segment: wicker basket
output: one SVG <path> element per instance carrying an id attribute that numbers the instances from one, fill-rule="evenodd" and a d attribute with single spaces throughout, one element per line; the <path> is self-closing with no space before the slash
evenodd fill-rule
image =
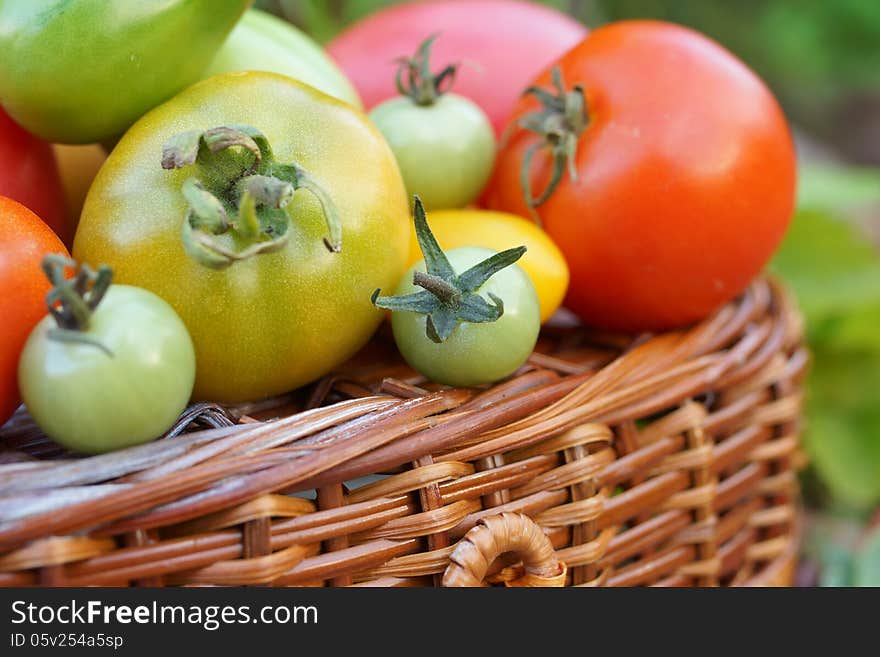
<path id="1" fill-rule="evenodd" d="M 61 453 L 20 413 L 0 433 L 0 585 L 194 585 L 397 586 L 503 584 L 510 586 L 747 585 L 790 584 L 798 546 L 798 437 L 803 377 L 808 361 L 799 314 L 784 290 L 771 281 L 759 280 L 735 303 L 690 330 L 634 339 L 596 333 L 565 323 L 547 327 L 531 360 L 514 378 L 485 390 L 440 389 L 406 368 L 384 334 L 337 374 L 289 396 L 239 408 L 194 406 L 165 440 L 86 460 Z"/>

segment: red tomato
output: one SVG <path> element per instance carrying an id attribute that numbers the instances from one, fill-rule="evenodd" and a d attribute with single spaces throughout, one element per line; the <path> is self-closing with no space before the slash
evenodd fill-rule
<path id="1" fill-rule="evenodd" d="M 59 235 L 68 243 L 72 237 L 67 228 L 64 196 L 59 173 L 54 154 L 50 144 L 30 134 L 16 123 L 0 107 L 0 195 L 17 200 L 37 214 Z"/>
<path id="2" fill-rule="evenodd" d="M 19 355 L 31 330 L 46 314 L 45 295 L 51 288 L 41 268 L 42 258 L 49 253 L 60 253 L 67 254 L 67 250 L 52 230 L 24 205 L 0 195 L 0 288 L 3 292 L 0 296 L 0 391 L 0 426 L 8 419 L 20 403 L 17 381 L 17 371 Z"/>
<path id="3" fill-rule="evenodd" d="M 587 28 L 566 15 L 544 6 L 512 0 L 435 0 L 394 6 L 373 14 L 345 31 L 329 44 L 328 50 L 354 83 L 368 109 L 398 94 L 394 81 L 398 58 L 412 54 L 422 41 L 431 34 L 440 34 L 432 50 L 432 61 L 440 68 L 452 62 L 470 62 L 460 68 L 455 81 L 454 91 L 475 101 L 488 115 L 497 133 L 501 132 L 517 100 L 529 82 L 549 64 L 586 36 Z"/>
<path id="4" fill-rule="evenodd" d="M 793 212 L 796 175 L 795 153 L 787 121 L 771 93 L 753 72 L 718 44 L 687 28 L 662 22 L 636 21 L 610 24 L 595 31 L 557 62 L 567 88 L 583 85 L 588 122 L 576 141 L 573 180 L 566 166 L 557 189 L 535 209 L 545 229 L 563 251 L 571 270 L 571 282 L 565 304 L 593 326 L 632 331 L 670 329 L 702 318 L 739 293 L 758 274 L 780 242 Z M 501 150 L 484 201 L 488 207 L 529 216 L 520 182 L 521 166 L 529 148 L 542 140 L 536 133 L 519 127 Z M 534 198 L 549 184 L 553 158 L 547 148 L 538 148 L 529 173 Z M 519 104 L 512 120 L 517 120 L 540 107 L 531 95 Z M 534 84 L 550 90 L 551 74 L 548 70 Z"/>

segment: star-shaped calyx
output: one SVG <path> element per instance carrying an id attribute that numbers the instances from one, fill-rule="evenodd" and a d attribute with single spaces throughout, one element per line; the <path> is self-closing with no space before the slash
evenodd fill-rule
<path id="1" fill-rule="evenodd" d="M 253 126 L 235 124 L 203 130 L 195 129 L 174 135 L 163 147 L 161 165 L 166 170 L 187 169 L 193 173 L 183 184 L 181 190 L 188 206 L 181 233 L 185 251 L 200 264 L 213 269 L 224 269 L 242 260 L 280 250 L 288 241 L 292 219 L 286 207 L 298 190 L 305 189 L 319 201 L 328 229 L 324 243 L 329 252 L 338 253 L 342 247 L 342 225 L 338 210 L 327 192 L 318 181 L 296 162 L 277 162 L 267 137 Z"/>
<path id="2" fill-rule="evenodd" d="M 492 275 L 518 261 L 526 251 L 525 245 L 497 253 L 460 274 L 456 273 L 430 230 L 422 203 L 417 195 L 414 202 L 414 222 L 416 234 L 426 264 L 426 272 L 414 271 L 413 284 L 422 287 L 422 291 L 401 296 L 381 297 L 378 289 L 372 294 L 372 301 L 377 307 L 394 311 L 408 311 L 427 315 L 426 334 L 435 344 L 444 342 L 461 322 L 482 323 L 497 321 L 504 313 L 503 300 L 489 292 L 490 303 L 476 292 Z"/>
<path id="3" fill-rule="evenodd" d="M 551 73 L 553 87 L 551 91 L 535 86 L 529 87 L 523 94 L 533 96 L 540 102 L 540 108 L 522 117 L 519 122 L 519 127 L 536 134 L 539 138 L 525 152 L 520 171 L 520 181 L 526 203 L 534 218 L 538 219 L 535 209 L 549 199 L 559 184 L 567 168 L 572 181 L 578 181 L 575 161 L 579 139 L 589 123 L 584 88 L 580 85 L 574 85 L 571 90 L 566 89 L 560 68 L 554 67 Z M 546 189 L 537 196 L 533 194 L 531 179 L 532 160 L 539 149 L 548 151 L 552 159 L 551 177 Z"/>
<path id="4" fill-rule="evenodd" d="M 398 68 L 395 79 L 396 88 L 402 96 L 408 96 L 417 106 L 432 106 L 439 98 L 451 88 L 457 72 L 458 64 L 449 64 L 435 75 L 430 69 L 430 60 L 431 50 L 435 41 L 439 35 L 435 34 L 422 41 L 414 57 L 404 57 L 397 60 Z M 404 81 L 404 72 L 407 78 Z"/>

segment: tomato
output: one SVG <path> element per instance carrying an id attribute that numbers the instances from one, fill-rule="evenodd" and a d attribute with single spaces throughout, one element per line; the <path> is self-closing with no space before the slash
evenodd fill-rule
<path id="1" fill-rule="evenodd" d="M 195 357 L 192 342 L 182 322 L 169 305 L 154 294 L 136 287 L 110 284 L 112 273 L 105 267 L 96 273 L 84 268 L 76 269 L 76 276 L 89 287 L 83 295 L 65 277 L 65 269 L 76 264 L 64 258 L 50 256 L 45 263 L 55 284 L 52 311 L 32 331 L 21 354 L 18 371 L 20 388 L 29 413 L 45 433 L 56 442 L 72 450 L 91 453 L 105 452 L 145 442 L 157 438 L 173 425 L 189 400 L 195 373 Z M 87 310 L 74 312 L 72 304 L 76 301 Z"/>
<path id="2" fill-rule="evenodd" d="M 369 294 L 376 285 L 394 285 L 406 266 L 409 245 L 408 204 L 399 170 L 385 141 L 362 113 L 293 79 L 266 72 L 225 73 L 198 83 L 144 116 L 121 138 L 94 181 L 84 208 L 73 249 L 79 261 L 110 264 L 119 282 L 148 288 L 173 305 L 192 335 L 198 359 L 195 398 L 231 402 L 278 394 L 314 380 L 354 354 L 370 337 L 384 316 L 370 305 Z"/>
<path id="3" fill-rule="evenodd" d="M 637 21 L 612 24 L 597 30 L 557 62 L 564 94 L 557 90 L 550 70 L 534 83 L 553 99 L 556 109 L 541 113 L 537 97 L 524 98 L 511 122 L 528 121 L 531 127 L 517 127 L 498 155 L 495 171 L 484 198 L 488 207 L 524 215 L 532 209 L 565 255 L 571 270 L 571 282 L 565 304 L 593 326 L 632 331 L 668 329 L 699 320 L 742 291 L 769 259 L 785 232 L 793 211 L 796 170 L 795 155 L 788 125 L 775 99 L 757 76 L 721 46 L 690 29 L 662 22 Z M 533 208 L 529 208 L 520 181 L 523 167 L 527 168 Z M 555 149 L 538 133 L 548 124 L 561 131 L 548 136 Z M 554 169 L 558 175 L 557 185 L 551 184 Z"/>
<path id="4" fill-rule="evenodd" d="M 237 24 L 202 75 L 203 79 L 222 72 L 257 70 L 279 73 L 302 81 L 321 91 L 362 109 L 362 104 L 357 92 L 345 75 L 321 47 L 308 36 L 287 22 L 263 11 L 250 8 Z"/>
<path id="5" fill-rule="evenodd" d="M 560 250 L 544 231 L 531 221 L 511 214 L 480 209 L 439 210 L 431 213 L 430 218 L 432 231 L 442 249 L 447 250 L 468 246 L 476 246 L 498 251 L 522 245 L 527 246 L 527 251 L 517 263 L 529 276 L 536 290 L 539 299 L 541 322 L 548 320 L 561 305 L 568 286 L 569 272 L 567 264 Z M 410 251 L 410 265 L 415 264 L 422 256 L 416 235 L 412 233 Z"/>
<path id="6" fill-rule="evenodd" d="M 128 0 L 7 0 L 0 3 L 0 100 L 12 117 L 36 135 L 53 142 L 76 143 L 102 142 L 117 137 L 146 111 L 197 80 L 251 0 L 173 0 L 132 2 Z"/>
<path id="7" fill-rule="evenodd" d="M 72 238 L 72 233 L 65 222 L 65 205 L 58 168 L 50 145 L 27 132 L 16 123 L 0 107 L 0 195 L 16 200 L 26 206 L 40 217 L 60 236 L 66 241 Z"/>
<path id="8" fill-rule="evenodd" d="M 394 153 L 401 170 L 408 193 L 422 196 L 426 207 L 431 210 L 463 207 L 476 199 L 491 175 L 495 152 L 495 143 L 492 128 L 482 111 L 467 98 L 447 93 L 429 107 L 420 106 L 403 97 L 385 102 L 371 112 L 370 117 L 386 138 Z"/>
<path id="9" fill-rule="evenodd" d="M 98 144 L 80 145 L 72 145 L 54 144 L 53 148 L 60 173 L 64 194 L 67 218 L 67 226 L 71 228 L 71 241 L 83 207 L 88 190 L 97 173 L 107 156 L 107 152 Z"/>
<path id="10" fill-rule="evenodd" d="M 450 386 L 474 386 L 493 382 L 513 374 L 528 358 L 535 346 L 540 328 L 540 310 L 535 288 L 524 271 L 514 264 L 527 250 L 523 245 L 499 253 L 482 247 L 463 247 L 443 252 L 427 225 L 424 209 L 417 197 L 414 210 L 416 233 L 425 258 L 412 267 L 402 278 L 393 297 L 379 297 L 380 290 L 375 291 L 372 298 L 377 307 L 394 311 L 391 320 L 395 342 L 407 363 L 432 381 Z"/>
<path id="11" fill-rule="evenodd" d="M 491 174 L 495 151 L 494 135 L 488 119 L 479 107 L 468 99 L 444 90 L 445 82 L 455 77 L 457 66 L 452 63 L 435 75 L 430 68 L 430 53 L 435 37 L 423 41 L 414 57 L 402 60 L 397 75 L 401 96 L 384 102 L 372 110 L 370 118 L 386 138 L 400 167 L 409 195 L 418 194 L 426 207 L 431 210 L 465 206 L 476 199 Z"/>
<path id="12" fill-rule="evenodd" d="M 504 313 L 498 320 L 488 323 L 461 323 L 444 343 L 436 343 L 427 336 L 426 315 L 407 311 L 393 312 L 391 323 L 396 344 L 407 363 L 429 379 L 438 383 L 459 387 L 474 386 L 493 382 L 511 375 L 527 360 L 535 346 L 540 327 L 540 312 L 536 293 L 528 276 L 518 267 L 512 266 L 497 273 L 477 290 L 483 295 L 493 294 L 503 301 Z M 450 264 L 455 272 L 460 274 L 495 254 L 492 250 L 476 247 L 462 247 L 445 252 Z M 416 293 L 421 289 L 412 283 L 413 272 L 425 270 L 425 261 L 421 261 L 404 275 L 395 292 L 398 296 Z"/>
<path id="13" fill-rule="evenodd" d="M 464 63 L 456 82 L 456 92 L 476 102 L 488 116 L 497 134 L 501 133 L 520 95 L 529 82 L 548 65 L 580 41 L 586 35 L 586 28 L 565 14 L 537 4 L 512 0 L 436 0 L 399 4 L 375 13 L 350 27 L 328 44 L 328 50 L 353 82 L 368 109 L 397 94 L 394 82 L 395 60 L 403 54 L 414 52 L 420 43 L 430 34 L 440 34 L 434 54 L 438 61 Z"/>
<path id="14" fill-rule="evenodd" d="M 32 328 L 45 314 L 45 296 L 50 287 L 40 268 L 41 258 L 50 253 L 66 253 L 66 249 L 57 236 L 31 211 L 16 201 L 0 196 L 0 285 L 4 291 L 0 298 L 0 335 L 0 425 L 4 424 L 20 403 L 17 382 L 17 366 L 20 352 Z"/>

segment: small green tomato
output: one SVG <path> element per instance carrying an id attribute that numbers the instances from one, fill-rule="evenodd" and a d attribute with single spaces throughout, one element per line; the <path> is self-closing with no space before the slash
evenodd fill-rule
<path id="1" fill-rule="evenodd" d="M 145 289 L 124 285 L 110 285 L 111 271 L 104 266 L 96 273 L 85 266 L 77 268 L 75 277 L 67 280 L 64 268 L 77 266 L 62 256 L 48 256 L 43 265 L 54 286 L 48 297 L 50 313 L 32 330 L 20 358 L 18 376 L 22 397 L 32 417 L 50 438 L 73 451 L 99 453 L 139 444 L 159 437 L 172 426 L 189 401 L 195 377 L 195 354 L 192 342 L 182 321 L 165 301 Z"/>
<path id="2" fill-rule="evenodd" d="M 443 252 L 430 231 L 422 204 L 417 196 L 414 207 L 415 229 L 424 258 L 410 269 L 399 284 L 394 297 L 380 297 L 378 289 L 372 297 L 376 306 L 394 311 L 391 321 L 395 342 L 407 363 L 429 379 L 445 385 L 464 387 L 491 383 L 511 375 L 528 359 L 536 343 L 540 327 L 540 309 L 536 291 L 528 275 L 514 263 L 526 252 L 524 246 L 497 253 L 481 247 L 462 247 Z"/>
<path id="3" fill-rule="evenodd" d="M 489 120 L 481 108 L 467 98 L 440 90 L 444 83 L 454 78 L 456 66 L 451 64 L 434 76 L 429 69 L 430 49 L 436 37 L 431 37 L 422 44 L 414 57 L 402 60 L 396 82 L 401 95 L 378 105 L 371 111 L 370 118 L 389 143 L 401 170 L 409 195 L 418 194 L 429 210 L 460 208 L 475 200 L 486 184 L 491 174 L 495 155 L 494 131 Z M 402 81 L 404 71 L 407 75 L 407 82 Z"/>

